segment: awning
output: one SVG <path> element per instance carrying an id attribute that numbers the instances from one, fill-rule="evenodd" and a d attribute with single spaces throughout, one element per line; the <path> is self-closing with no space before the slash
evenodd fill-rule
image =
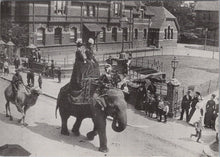
<path id="1" fill-rule="evenodd" d="M 94 32 L 102 32 L 102 30 L 100 26 L 96 24 L 84 24 L 84 25 L 89 31 Z"/>

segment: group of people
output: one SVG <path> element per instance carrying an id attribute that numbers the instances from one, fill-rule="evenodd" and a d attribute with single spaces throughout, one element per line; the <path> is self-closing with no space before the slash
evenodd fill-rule
<path id="1" fill-rule="evenodd" d="M 180 120 L 184 120 L 183 119 L 184 112 L 186 112 L 186 122 L 188 122 L 190 124 L 195 126 L 196 134 L 191 134 L 190 138 L 191 137 L 195 136 L 197 138 L 196 141 L 199 142 L 200 142 L 201 137 L 203 128 L 205 125 L 205 127 L 215 129 L 216 122 L 219 112 L 219 103 L 218 99 L 216 100 L 215 101 L 216 95 L 214 94 L 212 94 L 210 100 L 208 100 L 204 107 L 203 100 L 201 95 L 199 92 L 195 92 L 194 96 L 192 98 L 191 93 L 191 92 L 189 89 L 186 94 L 183 98 L 182 101 L 181 106 L 182 110 L 181 113 Z"/>
<path id="2" fill-rule="evenodd" d="M 153 80 L 150 80 L 150 86 L 149 84 L 146 90 L 146 84 L 145 82 L 141 82 L 141 84 L 137 90 L 137 101 L 135 107 L 138 110 L 145 110 L 145 112 L 148 117 L 157 119 L 160 123 L 161 121 L 162 123 L 162 117 L 164 117 L 164 122 L 167 122 L 167 116 L 169 112 L 169 105 L 168 101 L 165 100 L 167 99 L 158 94 L 156 94 L 156 87 Z"/>

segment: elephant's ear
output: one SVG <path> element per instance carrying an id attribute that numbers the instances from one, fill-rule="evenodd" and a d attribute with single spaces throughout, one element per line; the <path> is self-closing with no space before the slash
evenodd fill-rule
<path id="1" fill-rule="evenodd" d="M 106 105 L 111 106 L 109 107 L 113 107 L 113 102 L 111 98 L 107 95 L 106 96 L 105 94 L 104 99 L 106 103 Z"/>
<path id="2" fill-rule="evenodd" d="M 96 97 L 95 99 L 96 103 L 100 105 L 102 109 L 106 108 L 107 106 L 106 101 L 105 103 L 105 98 L 103 97 Z"/>

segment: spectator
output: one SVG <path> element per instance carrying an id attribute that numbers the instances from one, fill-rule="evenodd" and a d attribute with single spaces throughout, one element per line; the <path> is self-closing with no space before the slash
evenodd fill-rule
<path id="1" fill-rule="evenodd" d="M 206 110 L 205 117 L 204 121 L 205 127 L 211 128 L 215 126 L 212 126 L 212 118 L 214 114 L 215 106 L 215 102 L 214 100 L 216 96 L 215 94 L 212 94 L 211 97 L 210 101 L 209 99 L 206 105 Z"/>
<path id="2" fill-rule="evenodd" d="M 150 113 L 150 103 L 151 97 L 150 92 L 151 91 L 147 90 L 145 99 L 144 104 L 145 108 L 144 106 L 146 115 L 149 115 Z"/>
<path id="3" fill-rule="evenodd" d="M 219 132 L 218 134 L 219 130 L 219 118 L 218 113 L 215 121 L 215 125 L 216 137 L 216 141 L 218 144 L 219 140 Z"/>
<path id="4" fill-rule="evenodd" d="M 20 60 L 18 56 L 16 56 L 16 58 L 14 60 L 15 69 L 19 69 L 18 68 L 20 65 Z"/>
<path id="5" fill-rule="evenodd" d="M 216 120 L 218 116 L 219 112 L 219 98 L 217 98 L 217 100 L 215 104 L 216 104 L 215 107 L 214 114 L 213 112 L 212 123 L 214 127 L 216 124 Z"/>
<path id="6" fill-rule="evenodd" d="M 179 120 L 183 120 L 183 117 L 185 111 L 186 113 L 186 122 L 189 122 L 189 112 L 190 104 L 192 100 L 192 97 L 190 95 L 190 91 L 187 91 L 187 94 L 183 97 L 181 105 L 182 111 L 181 112 L 181 116 Z"/>
<path id="7" fill-rule="evenodd" d="M 53 79 L 54 77 L 54 71 L 55 65 L 54 64 L 54 60 L 51 60 L 51 75 Z"/>
<path id="8" fill-rule="evenodd" d="M 149 90 L 151 94 L 155 95 L 156 93 L 156 85 L 155 87 L 154 82 L 155 81 L 151 80 L 150 79 L 151 83 L 148 87 L 147 90 Z"/>
<path id="9" fill-rule="evenodd" d="M 111 65 L 111 67 L 113 63 L 112 59 L 112 56 L 110 55 L 106 61 L 106 63 Z"/>
<path id="10" fill-rule="evenodd" d="M 195 128 L 196 134 L 191 134 L 190 137 L 194 136 L 197 137 L 197 140 L 195 141 L 200 142 L 200 139 L 202 135 L 202 127 L 203 129 L 202 124 L 202 116 L 201 118 L 200 116 L 199 121 L 195 122 L 194 127 L 195 125 Z"/>
<path id="11" fill-rule="evenodd" d="M 149 105 L 149 117 L 152 118 L 153 118 L 153 113 L 155 112 L 155 108 L 157 108 L 157 102 L 155 96 L 155 95 L 150 94 Z"/>
<path id="12" fill-rule="evenodd" d="M 113 73 L 113 79 L 112 77 L 113 82 L 113 86 L 117 88 L 118 88 L 118 83 L 122 81 L 121 80 L 119 73 L 118 75 L 118 71 L 116 71 L 114 75 Z"/>
<path id="13" fill-rule="evenodd" d="M 41 72 L 38 77 L 38 84 L 40 89 L 42 89 L 42 77 Z"/>
<path id="14" fill-rule="evenodd" d="M 196 92 L 195 95 L 192 100 L 191 105 L 191 109 L 189 115 L 189 122 L 194 113 L 196 109 L 196 105 L 199 101 L 199 99 L 200 93 L 198 92 Z"/>
<path id="15" fill-rule="evenodd" d="M 61 67 L 58 67 L 57 74 L 58 79 L 58 83 L 61 83 Z"/>
<path id="16" fill-rule="evenodd" d="M 146 94 L 146 90 L 145 85 L 146 84 L 142 83 L 141 84 L 137 91 L 137 100 L 135 108 L 138 110 L 142 110 L 143 108 L 143 103 L 145 99 Z"/>
<path id="17" fill-rule="evenodd" d="M 158 96 L 158 108 L 159 120 L 157 121 L 161 122 L 162 118 L 163 117 L 161 116 L 166 114 L 166 112 L 164 112 L 165 105 L 163 100 L 159 94 Z M 165 120 L 166 122 L 166 116 L 164 116 Z"/>
<path id="18" fill-rule="evenodd" d="M 4 75 L 8 75 L 9 73 L 9 64 L 7 60 L 5 60 L 4 63 Z"/>
<path id="19" fill-rule="evenodd" d="M 38 58 L 38 62 L 41 62 L 41 54 L 42 56 L 41 51 L 38 47 L 38 52 L 37 50 L 38 56 L 37 54 Z"/>

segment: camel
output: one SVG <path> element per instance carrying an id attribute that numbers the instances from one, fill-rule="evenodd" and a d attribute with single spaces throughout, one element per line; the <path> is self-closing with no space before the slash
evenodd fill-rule
<path id="1" fill-rule="evenodd" d="M 22 115 L 21 119 L 18 120 L 19 123 L 23 122 L 22 124 L 26 126 L 27 125 L 29 124 L 25 123 L 25 118 L 27 110 L 32 106 L 36 104 L 38 97 L 41 93 L 42 92 L 38 89 L 33 87 L 28 89 L 24 84 L 20 84 L 18 89 L 17 102 L 17 106 L 16 104 L 17 109 Z M 5 107 L 6 109 L 6 117 L 10 117 L 10 120 L 13 120 L 13 118 L 11 114 L 10 107 L 10 102 L 13 104 L 15 104 L 15 100 L 14 95 L 12 90 L 12 86 L 10 82 L 10 85 L 6 88 L 4 92 L 6 101 Z"/>

